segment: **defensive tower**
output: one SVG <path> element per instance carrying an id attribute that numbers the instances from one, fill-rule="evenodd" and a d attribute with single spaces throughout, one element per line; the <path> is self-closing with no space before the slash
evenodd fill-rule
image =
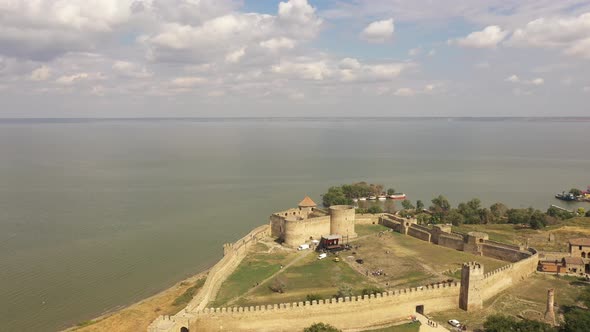
<path id="1" fill-rule="evenodd" d="M 355 232 L 355 207 L 348 205 L 334 205 L 330 207 L 330 234 L 337 234 L 343 236 L 341 237 L 353 238 L 357 236 Z"/>
<path id="2" fill-rule="evenodd" d="M 483 265 L 477 262 L 469 262 L 463 264 L 461 274 L 461 284 L 459 300 L 459 307 L 462 309 L 467 311 L 481 309 L 483 305 L 481 290 L 482 292 L 482 285 L 484 274 L 483 269 Z"/>

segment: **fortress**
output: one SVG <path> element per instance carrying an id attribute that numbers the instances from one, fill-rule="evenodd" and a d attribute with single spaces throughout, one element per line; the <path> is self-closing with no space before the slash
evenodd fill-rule
<path id="1" fill-rule="evenodd" d="M 311 199 L 306 198 L 295 208 L 271 214 L 268 224 L 258 227 L 236 243 L 224 245 L 224 257 L 209 271 L 206 282 L 186 308 L 173 316 L 161 316 L 148 327 L 148 332 L 242 331 L 299 331 L 316 322 L 324 322 L 345 330 L 349 329 L 358 330 L 404 318 L 417 312 L 424 314 L 458 308 L 468 311 L 481 310 L 485 301 L 522 281 L 535 272 L 539 261 L 537 250 L 490 241 L 486 233 L 472 232 L 465 234 L 453 232 L 450 225 L 436 225 L 432 228 L 417 225 L 416 220 L 403 218 L 390 214 L 356 216 L 352 206 L 334 206 L 327 211 L 317 208 Z M 222 284 L 235 270 L 246 255 L 248 249 L 262 239 L 270 236 L 282 242 L 285 246 L 294 247 L 327 234 L 337 234 L 352 238 L 356 237 L 355 223 L 378 223 L 395 231 L 431 244 L 504 260 L 508 264 L 492 271 L 485 271 L 483 265 L 477 262 L 467 262 L 462 265 L 460 282 L 441 283 L 419 287 L 386 291 L 379 294 L 245 307 L 213 308 L 207 307 L 215 297 Z"/>
<path id="2" fill-rule="evenodd" d="M 337 205 L 329 207 L 329 212 L 319 209 L 313 200 L 306 196 L 298 205 L 298 207 L 274 213 L 270 218 L 271 236 L 280 240 L 287 246 L 292 247 L 296 247 L 311 240 L 318 240 L 324 235 L 338 235 L 342 236 L 343 240 L 348 240 L 356 237 L 355 228 L 355 207 L 347 205 Z"/>

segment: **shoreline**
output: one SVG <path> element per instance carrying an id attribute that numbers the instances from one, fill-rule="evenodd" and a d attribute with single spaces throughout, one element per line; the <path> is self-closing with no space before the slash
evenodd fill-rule
<path id="1" fill-rule="evenodd" d="M 183 303 L 177 306 L 172 305 L 174 301 L 183 294 L 199 280 L 205 278 L 210 271 L 211 267 L 207 269 L 183 279 L 151 296 L 125 306 L 115 308 L 98 316 L 91 319 L 63 329 L 60 332 L 82 331 L 87 332 L 93 331 L 102 332 L 113 331 L 113 326 L 117 325 L 117 331 L 128 331 L 147 330 L 147 326 L 154 320 L 161 315 L 165 314 L 173 315 L 185 308 L 188 303 Z M 196 291 L 200 290 L 201 286 Z"/>

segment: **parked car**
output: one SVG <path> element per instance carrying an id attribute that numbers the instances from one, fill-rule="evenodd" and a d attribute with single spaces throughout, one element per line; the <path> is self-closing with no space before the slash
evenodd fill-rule
<path id="1" fill-rule="evenodd" d="M 310 248 L 309 244 L 301 244 L 303 245 L 298 245 L 300 246 L 296 249 L 300 251 L 302 250 L 306 250 Z"/>
<path id="2" fill-rule="evenodd" d="M 364 260 L 362 259 L 356 259 L 356 262 L 359 264 L 363 264 L 364 262 Z"/>
<path id="3" fill-rule="evenodd" d="M 449 324 L 454 327 L 460 327 L 461 325 L 459 321 L 454 319 L 452 319 L 448 321 Z"/>
<path id="4" fill-rule="evenodd" d="M 326 253 L 322 253 L 318 256 L 318 260 L 319 260 L 323 259 L 327 257 L 327 254 Z"/>

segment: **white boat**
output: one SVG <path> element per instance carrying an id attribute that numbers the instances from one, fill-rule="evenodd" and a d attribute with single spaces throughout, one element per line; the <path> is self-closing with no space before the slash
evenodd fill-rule
<path id="1" fill-rule="evenodd" d="M 357 200 L 361 201 L 365 201 L 368 199 L 365 197 L 361 197 Z"/>
<path id="2" fill-rule="evenodd" d="M 372 195 L 367 198 L 370 200 L 375 200 L 378 198 L 376 196 Z"/>
<path id="3" fill-rule="evenodd" d="M 402 193 L 395 193 L 391 195 L 389 195 L 390 200 L 391 199 L 396 200 L 401 200 L 406 199 L 406 194 Z"/>
<path id="4" fill-rule="evenodd" d="M 387 196 L 385 195 L 379 195 L 378 198 L 378 200 L 383 201 L 387 199 Z"/>
<path id="5" fill-rule="evenodd" d="M 353 198 L 352 200 L 353 202 L 357 202 L 359 200 L 357 198 Z"/>

